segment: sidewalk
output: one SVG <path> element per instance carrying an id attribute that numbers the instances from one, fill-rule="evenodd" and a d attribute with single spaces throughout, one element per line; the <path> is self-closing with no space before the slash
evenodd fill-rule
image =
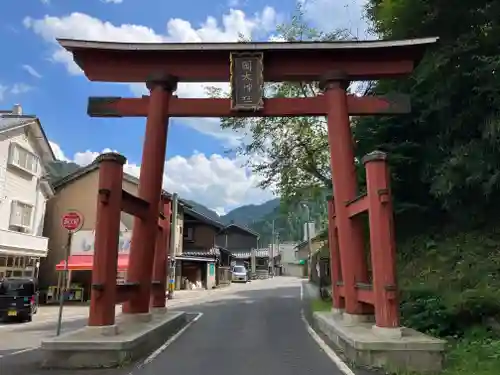
<path id="1" fill-rule="evenodd" d="M 267 280 L 255 280 L 248 284 L 232 284 L 226 287 L 207 290 L 202 289 L 198 290 L 176 290 L 174 293 L 174 299 L 166 301 L 167 308 L 173 308 L 191 304 L 202 303 L 217 297 L 247 289 L 253 285 L 255 287 L 261 283 L 265 283 L 272 279 Z M 58 321 L 59 305 L 41 305 L 38 310 L 37 314 L 33 315 L 33 321 L 28 323 L 14 323 L 0 324 L 0 332 L 10 331 L 14 331 L 20 328 L 32 327 L 34 328 L 50 324 L 54 324 Z M 84 304 L 78 305 L 70 304 L 63 307 L 63 322 L 71 322 L 87 318 L 89 313 L 89 304 Z M 122 313 L 122 305 L 117 305 L 115 311 L 117 316 Z"/>
<path id="2" fill-rule="evenodd" d="M 183 304 L 200 300 L 213 296 L 216 294 L 222 294 L 233 289 L 229 286 L 224 288 L 208 290 L 180 290 L 174 292 L 174 298 L 171 300 L 167 300 L 167 307 L 175 307 Z M 59 310 L 59 305 L 40 305 L 37 314 L 34 315 L 31 323 L 23 323 L 23 327 L 27 324 L 31 326 L 56 322 L 58 318 Z M 89 305 L 87 304 L 77 305 L 72 304 L 63 306 L 63 321 L 72 321 L 87 318 L 89 313 Z M 8 329 L 6 330 L 14 329 L 20 325 L 13 323 L 11 324 L 0 325 L 0 330 Z M 122 312 L 122 305 L 116 305 L 116 315 L 121 314 Z"/>

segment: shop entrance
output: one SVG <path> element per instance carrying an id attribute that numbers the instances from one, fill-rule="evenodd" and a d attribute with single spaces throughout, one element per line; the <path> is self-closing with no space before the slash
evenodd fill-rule
<path id="1" fill-rule="evenodd" d="M 38 272 L 39 262 L 40 258 L 36 257 L 25 256 L 9 255 L 4 256 L 0 256 L 0 279 L 5 278 L 13 277 L 26 278 L 31 278 L 35 279 L 38 278 Z"/>

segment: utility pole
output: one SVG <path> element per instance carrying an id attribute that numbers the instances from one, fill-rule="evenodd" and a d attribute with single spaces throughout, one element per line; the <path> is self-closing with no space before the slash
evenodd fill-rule
<path id="1" fill-rule="evenodd" d="M 256 248 L 252 248 L 251 251 L 251 278 L 254 279 L 256 274 L 256 253 L 257 249 Z"/>
<path id="2" fill-rule="evenodd" d="M 171 299 L 173 298 L 176 282 L 176 263 L 175 259 L 176 253 L 176 246 L 178 233 L 177 230 L 178 206 L 178 196 L 175 192 L 172 197 L 172 215 L 170 235 L 170 255 L 169 284 L 169 289 L 168 298 Z"/>
<path id="3" fill-rule="evenodd" d="M 280 253 L 280 234 L 279 230 L 276 234 L 276 244 L 277 254 L 275 255 L 279 255 Z M 274 261 L 274 257 L 273 260 L 273 267 L 275 266 Z M 281 265 L 281 261 L 280 264 L 278 265 Z M 281 270 L 281 267 L 280 268 Z M 274 271 L 274 268 L 273 269 Z"/>
<path id="4" fill-rule="evenodd" d="M 311 267 L 312 261 L 311 257 L 312 253 L 312 244 L 310 232 L 310 210 L 307 204 L 306 203 L 302 203 L 302 208 L 303 206 L 306 211 L 307 215 L 306 233 L 306 237 L 308 244 L 308 277 L 310 281 L 311 279 L 311 271 L 312 273 Z"/>
<path id="5" fill-rule="evenodd" d="M 273 219 L 272 224 L 272 241 L 270 248 L 269 263 L 271 268 L 270 275 L 271 276 L 272 276 L 274 269 L 274 256 L 275 236 L 275 219 Z"/>

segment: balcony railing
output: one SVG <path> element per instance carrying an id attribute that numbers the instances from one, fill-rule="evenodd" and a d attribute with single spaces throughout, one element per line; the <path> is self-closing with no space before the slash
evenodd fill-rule
<path id="1" fill-rule="evenodd" d="M 44 257 L 47 255 L 48 247 L 48 238 L 7 230 L 0 230 L 0 253 L 7 253 L 15 255 L 27 256 Z"/>

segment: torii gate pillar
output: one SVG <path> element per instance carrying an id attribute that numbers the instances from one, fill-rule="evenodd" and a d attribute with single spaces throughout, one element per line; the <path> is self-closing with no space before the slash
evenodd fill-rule
<path id="1" fill-rule="evenodd" d="M 169 102 L 176 88 L 177 80 L 169 75 L 159 75 L 150 77 L 147 82 L 147 86 L 150 91 L 150 97 L 143 149 L 138 196 L 149 203 L 147 214 L 145 218 L 135 218 L 130 251 L 128 278 L 129 282 L 139 284 L 139 291 L 125 304 L 123 309 L 125 313 L 134 314 L 147 314 L 149 311 L 152 277 L 159 210 L 159 203 L 161 195 L 167 140 Z"/>
<path id="2" fill-rule="evenodd" d="M 345 316 L 352 315 L 361 315 L 372 312 L 369 307 L 357 300 L 356 283 L 368 283 L 369 279 L 366 259 L 364 252 L 363 230 L 361 222 L 349 219 L 346 203 L 355 199 L 358 194 L 358 186 L 354 158 L 354 150 L 348 110 L 347 94 L 346 90 L 349 84 L 348 75 L 340 71 L 333 71 L 324 75 L 320 84 L 324 92 L 327 109 L 327 120 L 333 188 L 335 195 L 334 205 L 337 221 L 339 247 L 341 252 L 340 260 L 342 264 L 344 288 L 345 292 Z"/>

